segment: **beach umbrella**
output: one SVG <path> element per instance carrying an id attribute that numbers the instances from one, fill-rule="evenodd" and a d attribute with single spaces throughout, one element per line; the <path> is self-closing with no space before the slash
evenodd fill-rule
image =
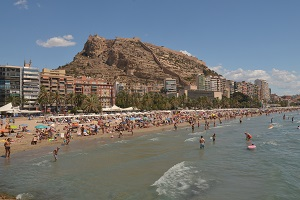
<path id="1" fill-rule="evenodd" d="M 35 126 L 36 129 L 43 129 L 48 128 L 50 127 L 42 124 Z"/>
<path id="2" fill-rule="evenodd" d="M 7 129 L 0 129 L 0 133 L 3 132 L 9 132 L 9 130 Z"/>
<path id="3" fill-rule="evenodd" d="M 10 128 L 12 129 L 16 129 L 19 128 L 15 125 L 11 125 Z"/>
<path id="4" fill-rule="evenodd" d="M 22 124 L 19 126 L 28 126 L 28 124 Z"/>

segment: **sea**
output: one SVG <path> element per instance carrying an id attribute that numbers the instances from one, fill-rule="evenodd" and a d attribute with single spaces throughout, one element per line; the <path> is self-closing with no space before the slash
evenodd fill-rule
<path id="1" fill-rule="evenodd" d="M 72 141 L 68 146 L 61 146 L 58 156 L 58 161 L 54 161 L 52 151 L 56 146 L 13 154 L 10 159 L 0 158 L 0 191 L 14 196 L 18 199 L 26 200 L 33 199 L 69 200 L 80 199 L 86 200 L 95 199 L 134 200 L 150 200 L 154 199 L 163 200 L 249 200 L 253 199 L 264 200 L 300 200 L 300 132 L 297 128 L 300 124 L 300 116 L 298 112 L 278 113 L 249 118 L 244 117 L 241 124 L 239 118 L 230 120 L 223 120 L 222 125 L 218 122 L 215 127 L 211 124 L 210 130 L 204 130 L 204 125 L 196 126 L 193 133 L 191 127 L 181 127 L 176 130 L 169 130 L 132 137 L 97 139 L 85 141 Z M 204 150 L 199 148 L 199 139 L 202 135 L 206 141 Z M 253 137 L 249 142 L 245 140 L 245 132 L 249 132 Z M 256 144 L 256 149 L 248 151 L 247 146 L 251 143 Z M 211 136 L 216 133 L 216 142 L 212 141 Z M 269 128 L 272 120 L 273 128 Z M 286 117 L 284 121 L 283 117 L 284 113 Z"/>

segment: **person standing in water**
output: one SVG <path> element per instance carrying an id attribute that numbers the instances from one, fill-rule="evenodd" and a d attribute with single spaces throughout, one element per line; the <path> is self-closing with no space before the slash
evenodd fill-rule
<path id="1" fill-rule="evenodd" d="M 215 132 L 212 137 L 213 141 L 214 142 L 215 142 L 216 136 Z"/>
<path id="2" fill-rule="evenodd" d="M 10 146 L 11 142 L 10 138 L 7 138 L 4 144 L 5 150 L 5 157 L 8 158 L 10 157 Z"/>
<path id="3" fill-rule="evenodd" d="M 200 143 L 200 149 L 204 149 L 205 139 L 203 137 L 202 135 L 199 141 Z"/>
<path id="4" fill-rule="evenodd" d="M 60 148 L 58 146 L 54 151 L 53 149 L 53 155 L 56 162 L 57 158 L 58 152 Z"/>

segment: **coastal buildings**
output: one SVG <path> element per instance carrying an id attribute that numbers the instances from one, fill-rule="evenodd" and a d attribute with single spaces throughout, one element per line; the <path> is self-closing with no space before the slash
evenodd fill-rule
<path id="1" fill-rule="evenodd" d="M 149 92 L 160 92 L 164 91 L 169 97 L 181 95 L 185 94 L 189 98 L 195 99 L 206 96 L 210 99 L 218 98 L 220 101 L 224 96 L 230 98 L 233 93 L 240 92 L 253 98 L 257 98 L 266 104 L 270 99 L 270 90 L 266 81 L 257 79 L 254 84 L 245 81 L 239 82 L 227 80 L 221 76 L 205 76 L 201 74 L 196 75 L 196 86 L 192 82 L 182 91 L 178 91 L 177 85 L 178 79 L 166 78 L 163 82 L 142 84 L 138 82 L 133 82 L 129 84 L 121 83 L 110 83 L 102 79 L 94 78 L 83 76 L 79 77 L 75 77 L 67 75 L 65 70 L 57 70 L 43 69 L 40 74 L 39 69 L 31 66 L 31 62 L 28 63 L 24 62 L 24 66 L 12 66 L 8 65 L 0 66 L 0 107 L 17 99 L 18 103 L 22 109 L 31 110 L 35 110 L 40 106 L 37 102 L 41 87 L 46 91 L 50 93 L 51 98 L 45 107 L 47 107 L 54 111 L 55 107 L 59 110 L 57 105 L 62 108 L 71 108 L 71 103 L 67 100 L 70 93 L 89 95 L 97 95 L 100 103 L 103 108 L 113 106 L 115 103 L 117 92 L 124 90 L 130 93 L 137 93 L 143 95 Z"/>
<path id="2" fill-rule="evenodd" d="M 270 90 L 268 84 L 266 80 L 256 79 L 254 83 L 258 86 L 258 92 L 259 100 L 261 100 L 265 102 L 268 102 L 270 99 Z"/>
<path id="3" fill-rule="evenodd" d="M 177 92 L 176 79 L 170 78 L 166 78 L 164 81 L 164 87 L 167 94 L 174 93 L 176 93 Z"/>
<path id="4" fill-rule="evenodd" d="M 74 79 L 74 88 L 75 94 L 93 95 L 91 94 L 97 95 L 101 104 L 102 108 L 106 107 L 110 107 L 114 105 L 115 105 L 115 98 L 114 85 L 110 83 L 108 83 L 101 79 L 97 79 L 89 77 L 83 76 Z"/>
<path id="5" fill-rule="evenodd" d="M 198 90 L 205 90 L 205 75 L 203 74 L 198 74 L 196 78 L 196 85 Z"/>
<path id="6" fill-rule="evenodd" d="M 57 93 L 62 96 L 60 97 L 65 97 L 67 93 L 70 93 L 74 91 L 73 89 L 73 85 L 74 79 L 72 76 L 67 76 L 65 70 L 52 70 L 44 68 L 40 74 L 40 78 L 41 86 L 43 86 L 45 90 L 45 91 L 50 92 Z"/>
<path id="7" fill-rule="evenodd" d="M 63 106 L 69 106 L 66 102 L 66 98 L 67 94 L 71 93 L 89 95 L 96 94 L 98 97 L 102 107 L 111 107 L 115 102 L 115 97 L 114 88 L 113 84 L 108 83 L 101 79 L 97 79 L 84 76 L 79 77 L 75 78 L 71 76 L 66 75 L 65 70 L 50 70 L 44 68 L 41 73 L 40 78 L 41 76 L 41 84 L 47 92 L 51 92 L 59 95 L 61 100 L 60 104 Z M 56 102 L 54 102 L 53 106 L 56 106 Z"/>
<path id="8" fill-rule="evenodd" d="M 13 101 L 13 98 L 19 98 L 20 100 L 22 93 L 22 89 L 21 85 L 22 81 L 22 70 L 20 66 L 3 65 L 5 66 L 0 66 L 0 106 L 2 106 Z"/>
<path id="9" fill-rule="evenodd" d="M 40 73 L 38 68 L 31 67 L 31 60 L 28 64 L 24 62 L 24 66 L 22 70 L 22 102 L 23 100 L 22 105 L 23 109 L 30 110 L 37 110 L 38 108 L 37 101 L 39 93 L 40 87 L 40 78 L 39 73 Z"/>

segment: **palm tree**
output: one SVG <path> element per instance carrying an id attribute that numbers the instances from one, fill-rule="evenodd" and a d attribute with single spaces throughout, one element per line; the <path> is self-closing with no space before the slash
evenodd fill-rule
<path id="1" fill-rule="evenodd" d="M 101 112 L 102 109 L 101 104 L 98 97 L 96 96 L 98 95 L 93 94 L 88 96 L 86 96 L 88 97 L 84 99 L 83 109 L 85 112 L 92 113 L 97 113 Z"/>
<path id="2" fill-rule="evenodd" d="M 75 94 L 73 93 L 68 93 L 66 97 L 66 104 L 70 104 L 72 108 L 73 107 L 75 106 Z"/>
<path id="3" fill-rule="evenodd" d="M 62 98 L 60 94 L 59 95 L 59 91 L 56 90 L 55 92 L 52 92 L 53 103 L 55 103 L 56 109 L 57 114 L 58 112 L 58 107 L 60 107 L 61 109 Z"/>
<path id="4" fill-rule="evenodd" d="M 84 101 L 87 96 L 83 94 L 79 93 L 81 94 L 75 94 L 75 100 L 74 98 L 75 107 L 76 107 L 80 109 L 82 108 Z"/>
<path id="5" fill-rule="evenodd" d="M 13 95 L 9 96 L 8 101 L 12 103 L 12 106 L 17 107 L 15 106 L 20 106 L 21 104 L 21 98 L 18 96 L 11 96 Z"/>
<path id="6" fill-rule="evenodd" d="M 37 102 L 40 106 L 44 107 L 44 112 L 47 112 L 47 106 L 52 104 L 52 100 L 51 93 L 45 90 L 46 89 L 42 86 L 39 93 L 37 100 Z"/>

